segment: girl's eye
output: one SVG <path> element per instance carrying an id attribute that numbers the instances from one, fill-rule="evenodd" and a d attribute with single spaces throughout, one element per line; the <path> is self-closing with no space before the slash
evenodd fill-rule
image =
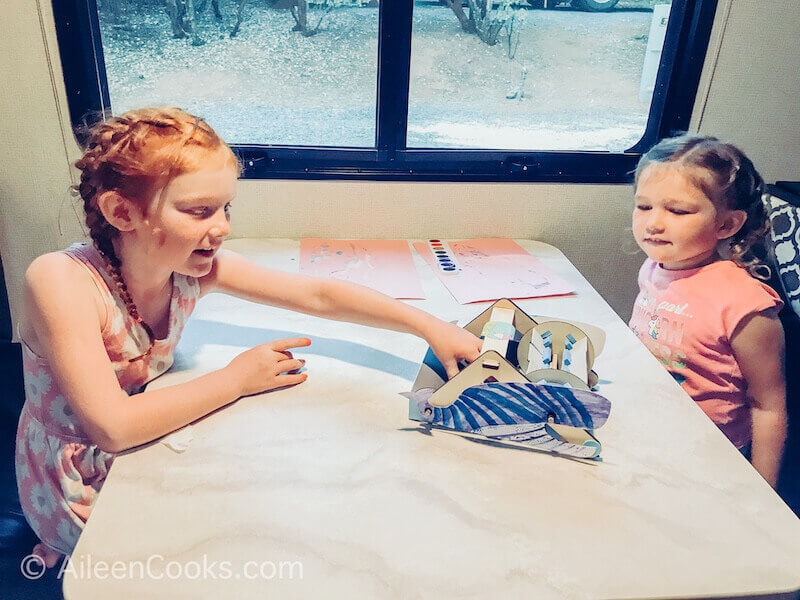
<path id="1" fill-rule="evenodd" d="M 208 217 L 210 210 L 208 207 L 202 206 L 204 207 L 198 207 L 190 208 L 187 212 L 193 216 L 204 218 L 203 217 Z"/>
<path id="2" fill-rule="evenodd" d="M 676 215 L 685 215 L 689 214 L 689 211 L 681 209 L 673 208 L 675 209 L 670 209 L 670 212 Z"/>
<path id="3" fill-rule="evenodd" d="M 647 205 L 643 205 L 639 204 L 640 205 L 636 205 L 636 209 L 642 211 L 650 210 L 651 207 Z"/>
<path id="4" fill-rule="evenodd" d="M 186 213 L 201 219 L 206 219 L 210 218 L 218 211 L 218 207 L 208 206 L 201 206 L 197 207 L 193 207 L 186 210 Z M 223 209 L 225 216 L 229 218 L 230 214 L 230 202 L 224 205 Z"/>

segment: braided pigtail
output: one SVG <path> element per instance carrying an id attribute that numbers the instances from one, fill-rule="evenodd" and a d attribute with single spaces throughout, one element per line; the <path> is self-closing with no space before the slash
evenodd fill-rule
<path id="1" fill-rule="evenodd" d="M 765 189 L 764 181 L 749 158 L 737 148 L 728 144 L 721 144 L 716 150 L 714 165 L 716 169 L 712 175 L 716 175 L 717 183 L 717 195 L 711 197 L 730 209 L 743 211 L 747 217 L 741 228 L 728 240 L 730 259 L 747 270 L 752 277 L 766 281 L 770 279 L 771 271 L 765 260 L 769 252 L 768 241 L 770 222 L 767 210 L 762 200 Z"/>
<path id="2" fill-rule="evenodd" d="M 766 281 L 771 278 L 771 268 L 765 263 L 771 251 L 771 247 L 768 241 L 771 227 L 767 210 L 762 198 L 764 189 L 763 182 L 752 194 L 745 210 L 747 218 L 743 226 L 730 240 L 730 259 L 746 269 L 754 277 Z"/>
<path id="3" fill-rule="evenodd" d="M 106 219 L 99 207 L 98 200 L 101 193 L 107 190 L 108 157 L 111 152 L 110 135 L 106 128 L 100 124 L 86 147 L 83 156 L 76 162 L 76 166 L 81 172 L 80 181 L 74 188 L 83 201 L 86 225 L 93 243 L 100 253 L 114 266 L 120 266 L 114 250 L 113 240 L 119 233 Z"/>

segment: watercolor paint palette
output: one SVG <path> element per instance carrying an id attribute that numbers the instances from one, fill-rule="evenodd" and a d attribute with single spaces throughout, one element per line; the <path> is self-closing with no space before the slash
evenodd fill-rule
<path id="1" fill-rule="evenodd" d="M 458 264 L 455 254 L 452 250 L 447 242 L 437 239 L 430 239 L 427 246 L 432 253 L 439 271 L 444 274 L 453 275 L 458 274 L 461 270 Z"/>

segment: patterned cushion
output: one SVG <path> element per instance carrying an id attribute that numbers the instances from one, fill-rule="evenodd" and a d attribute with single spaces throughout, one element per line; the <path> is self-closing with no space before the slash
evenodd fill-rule
<path id="1" fill-rule="evenodd" d="M 793 205 L 779 197 L 769 194 L 765 194 L 764 198 L 770 217 L 772 228 L 772 237 L 775 256 L 778 266 L 778 271 L 785 296 L 794 312 L 800 317 L 800 207 Z"/>

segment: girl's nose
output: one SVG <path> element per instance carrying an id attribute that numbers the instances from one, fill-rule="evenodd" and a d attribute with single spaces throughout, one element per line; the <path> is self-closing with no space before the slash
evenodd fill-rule
<path id="1" fill-rule="evenodd" d="M 663 226 L 661 216 L 655 211 L 651 211 L 651 214 L 650 214 L 646 224 L 646 229 L 648 233 L 657 233 L 663 231 Z"/>
<path id="2" fill-rule="evenodd" d="M 209 236 L 217 238 L 224 238 L 228 236 L 230 232 L 230 222 L 227 214 L 221 213 L 215 217 L 215 219 L 209 231 Z"/>

